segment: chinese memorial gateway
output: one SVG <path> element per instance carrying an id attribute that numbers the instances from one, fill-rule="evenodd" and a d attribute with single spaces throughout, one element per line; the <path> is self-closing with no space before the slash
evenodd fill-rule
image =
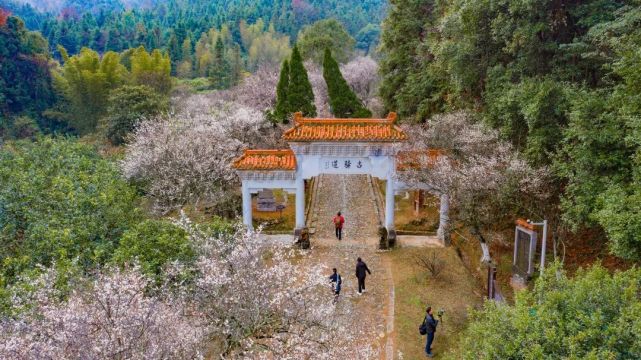
<path id="1" fill-rule="evenodd" d="M 411 189 L 396 177 L 397 172 L 420 161 L 416 156 L 407 156 L 408 152 L 401 152 L 398 145 L 407 140 L 407 135 L 396 123 L 396 113 L 390 113 L 385 119 L 371 119 L 303 118 L 302 113 L 294 113 L 294 127 L 285 131 L 283 138 L 290 144 L 290 149 L 274 150 L 247 150 L 233 164 L 242 182 L 243 222 L 248 228 L 252 228 L 252 195 L 266 189 L 282 189 L 290 193 L 295 193 L 296 216 L 295 220 L 296 232 L 305 228 L 305 181 L 322 174 L 366 174 L 386 181 L 385 200 L 385 218 L 384 225 L 388 232 L 394 229 L 395 193 Z M 438 237 L 445 245 L 448 241 L 448 195 L 437 193 L 441 200 Z M 412 185 L 412 188 L 435 192 L 428 184 Z M 424 152 L 430 157 L 438 156 L 436 152 Z"/>

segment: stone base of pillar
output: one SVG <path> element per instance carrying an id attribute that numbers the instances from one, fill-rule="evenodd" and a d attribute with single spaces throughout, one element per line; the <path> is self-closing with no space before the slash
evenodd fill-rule
<path id="1" fill-rule="evenodd" d="M 305 227 L 303 228 L 294 229 L 295 243 L 298 246 L 302 249 L 309 249 L 311 245 L 310 242 L 309 228 Z"/>
<path id="2" fill-rule="evenodd" d="M 447 247 L 451 245 L 451 237 L 450 232 L 442 229 L 439 229 L 437 232 L 437 236 L 439 240 L 443 245 L 443 246 Z"/>
<path id="3" fill-rule="evenodd" d="M 395 230 L 393 229 L 388 229 L 387 232 L 388 241 L 388 245 L 391 249 L 392 248 L 396 245 L 397 235 Z"/>
<path id="4" fill-rule="evenodd" d="M 383 250 L 387 250 L 389 247 L 388 237 L 388 233 L 386 228 L 382 226 L 381 225 L 378 229 L 379 241 L 379 249 Z"/>

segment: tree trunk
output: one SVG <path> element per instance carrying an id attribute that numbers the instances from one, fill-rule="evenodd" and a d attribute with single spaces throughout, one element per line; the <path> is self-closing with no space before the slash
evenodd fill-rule
<path id="1" fill-rule="evenodd" d="M 481 263 L 488 264 L 492 261 L 489 250 L 489 246 L 487 242 L 477 227 L 473 227 L 475 228 L 472 228 L 471 233 L 478 238 L 482 251 Z"/>

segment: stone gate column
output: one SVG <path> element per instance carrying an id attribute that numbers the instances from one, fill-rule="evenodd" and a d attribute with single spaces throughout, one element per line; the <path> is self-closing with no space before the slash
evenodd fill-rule
<path id="1" fill-rule="evenodd" d="M 439 222 L 439 226 L 437 232 L 438 239 L 446 246 L 450 246 L 449 211 L 449 196 L 446 194 L 441 194 L 440 197 Z"/>
<path id="2" fill-rule="evenodd" d="M 296 179 L 296 189 L 295 202 L 296 210 L 295 229 L 301 229 L 305 228 L 305 191 L 304 180 L 302 174 L 298 173 Z"/>
<path id="3" fill-rule="evenodd" d="M 389 174 L 386 181 L 385 202 L 385 226 L 388 231 L 394 229 L 394 214 L 395 204 L 394 191 L 395 193 L 393 175 Z"/>
<path id="4" fill-rule="evenodd" d="M 250 231 L 253 230 L 252 215 L 252 204 L 251 193 L 249 188 L 247 184 L 243 181 L 242 186 L 242 202 L 243 218 L 243 222 Z"/>

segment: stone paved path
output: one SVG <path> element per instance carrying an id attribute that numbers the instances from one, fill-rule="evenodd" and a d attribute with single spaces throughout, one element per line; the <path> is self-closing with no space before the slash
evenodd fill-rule
<path id="1" fill-rule="evenodd" d="M 315 221 L 313 225 L 315 229 L 314 240 L 317 245 L 324 246 L 335 246 L 335 232 L 332 220 L 336 213 L 340 210 L 345 219 L 343 231 L 343 241 L 340 245 L 365 245 L 370 244 L 376 246 L 375 240 L 377 236 L 378 221 L 376 206 L 371 188 L 366 175 L 321 175 L 318 180 L 318 189 L 314 213 Z"/>
<path id="2" fill-rule="evenodd" d="M 377 252 L 377 239 L 378 217 L 372 191 L 366 175 L 322 175 L 319 179 L 317 196 L 313 211 L 316 218 L 315 225 L 316 230 L 311 239 L 312 245 L 313 261 L 324 263 L 330 268 L 336 267 L 343 278 L 343 287 L 340 300 L 336 307 L 336 321 L 360 335 L 362 343 L 368 343 L 378 350 L 381 359 L 394 359 L 393 318 L 393 288 L 391 268 L 383 253 Z M 366 291 L 361 297 L 357 293 L 357 280 L 355 276 L 355 266 L 357 257 L 361 257 L 368 265 L 373 274 L 366 279 Z M 339 242 L 335 237 L 332 219 L 337 211 L 341 211 L 345 217 L 343 240 Z"/>

